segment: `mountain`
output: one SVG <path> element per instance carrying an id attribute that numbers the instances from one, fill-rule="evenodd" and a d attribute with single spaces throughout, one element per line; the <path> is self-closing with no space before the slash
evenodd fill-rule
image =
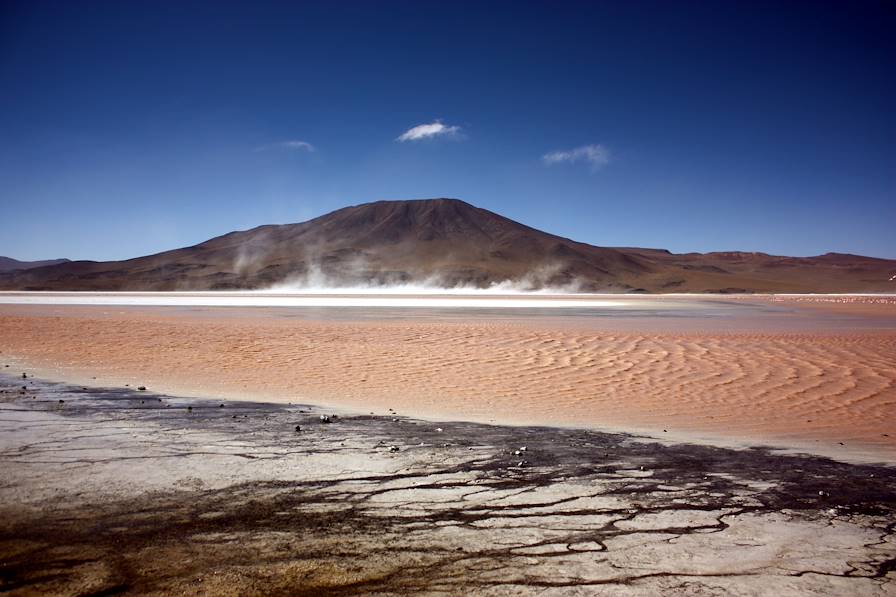
<path id="1" fill-rule="evenodd" d="M 483 287 L 509 281 L 519 288 L 553 287 L 584 291 L 637 292 L 896 292 L 896 282 L 888 281 L 896 272 L 896 261 L 836 253 L 804 258 L 740 252 L 674 254 L 660 249 L 598 247 L 543 232 L 454 198 L 399 201 L 381 201 L 343 208 L 303 223 L 262 226 L 244 231 L 232 232 L 189 247 L 123 261 L 108 262 L 76 261 L 11 272 L 0 272 L 0 289 L 63 290 L 188 290 L 261 288 L 284 282 L 302 286 L 336 286 L 423 283 L 444 287 L 467 286 Z"/>
<path id="2" fill-rule="evenodd" d="M 33 269 L 32 268 L 69 262 L 69 259 L 57 259 L 37 261 L 21 261 L 8 257 L 0 256 L 0 272 L 15 270 Z"/>

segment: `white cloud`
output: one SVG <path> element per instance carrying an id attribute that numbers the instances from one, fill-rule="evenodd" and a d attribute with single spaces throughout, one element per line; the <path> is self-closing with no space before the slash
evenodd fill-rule
<path id="1" fill-rule="evenodd" d="M 450 126 L 443 124 L 441 121 L 437 120 L 431 123 L 418 125 L 409 129 L 395 139 L 400 142 L 415 141 L 444 135 L 451 136 L 455 135 L 460 132 L 460 127 L 456 126 Z"/>
<path id="2" fill-rule="evenodd" d="M 255 150 L 257 152 L 275 149 L 298 150 L 312 152 L 316 151 L 316 148 L 310 143 L 300 140 L 288 140 L 280 142 L 274 143 L 257 147 Z"/>
<path id="3" fill-rule="evenodd" d="M 547 165 L 551 165 L 566 162 L 571 163 L 580 162 L 580 161 L 589 163 L 592 169 L 596 170 L 606 165 L 610 159 L 610 153 L 608 149 L 602 145 L 596 144 L 591 144 L 568 150 L 563 150 L 555 151 L 545 154 L 542 158 Z"/>

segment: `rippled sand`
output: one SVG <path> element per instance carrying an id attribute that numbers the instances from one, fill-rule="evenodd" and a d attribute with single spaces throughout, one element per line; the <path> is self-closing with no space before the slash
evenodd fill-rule
<path id="1" fill-rule="evenodd" d="M 309 402 L 380 412 L 390 409 L 417 416 L 499 422 L 581 426 L 642 431 L 672 438 L 699 438 L 789 446 L 845 457 L 894 461 L 896 453 L 896 305 L 858 302 L 854 318 L 848 302 L 829 309 L 824 304 L 740 299 L 754 306 L 786 307 L 767 316 L 685 318 L 489 317 L 314 319 L 288 311 L 196 308 L 0 306 L 0 358 L 16 367 L 28 367 L 45 376 L 96 384 L 145 385 L 162 392 Z"/>

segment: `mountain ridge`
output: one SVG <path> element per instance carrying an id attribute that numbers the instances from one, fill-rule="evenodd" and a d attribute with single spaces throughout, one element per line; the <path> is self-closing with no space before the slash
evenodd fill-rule
<path id="1" fill-rule="evenodd" d="M 447 288 L 461 286 L 480 288 L 498 285 L 531 290 L 548 288 L 594 292 L 881 292 L 896 291 L 896 284 L 887 280 L 896 273 L 896 261 L 841 253 L 828 253 L 813 257 L 792 257 L 737 251 L 674 254 L 664 249 L 595 246 L 545 232 L 457 199 L 438 198 L 410 200 L 385 200 L 348 206 L 301 223 L 266 225 L 227 233 L 191 246 L 116 262 L 75 261 L 0 273 L 0 289 L 43 290 L 201 290 L 252 289 L 292 283 L 294 287 L 423 284 Z"/>
<path id="2" fill-rule="evenodd" d="M 70 260 L 63 258 L 46 260 L 30 261 L 23 261 L 5 256 L 0 256 L 0 272 L 16 270 L 22 270 L 51 265 L 70 262 Z"/>

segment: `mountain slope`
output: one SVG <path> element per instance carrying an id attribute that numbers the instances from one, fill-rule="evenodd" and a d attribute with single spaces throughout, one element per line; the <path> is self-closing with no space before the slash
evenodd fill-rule
<path id="1" fill-rule="evenodd" d="M 8 257 L 0 256 L 0 272 L 16 270 L 21 270 L 69 262 L 69 259 L 58 259 L 35 261 L 21 261 Z"/>
<path id="2" fill-rule="evenodd" d="M 560 287 L 586 291 L 721 292 L 866 292 L 893 291 L 896 284 L 887 280 L 896 272 L 896 261 L 837 254 L 806 258 L 792 258 L 753 253 L 674 254 L 654 249 L 596 247 L 546 233 L 455 199 L 384 201 L 347 207 L 300 224 L 270 225 L 226 234 L 189 247 L 124 261 L 110 262 L 81 261 L 0 274 L 0 289 L 133 290 L 183 290 L 257 288 L 284 282 L 305 286 L 337 286 L 372 284 L 426 283 L 442 287 L 467 286 L 483 287 L 508 281 L 525 288 Z"/>

